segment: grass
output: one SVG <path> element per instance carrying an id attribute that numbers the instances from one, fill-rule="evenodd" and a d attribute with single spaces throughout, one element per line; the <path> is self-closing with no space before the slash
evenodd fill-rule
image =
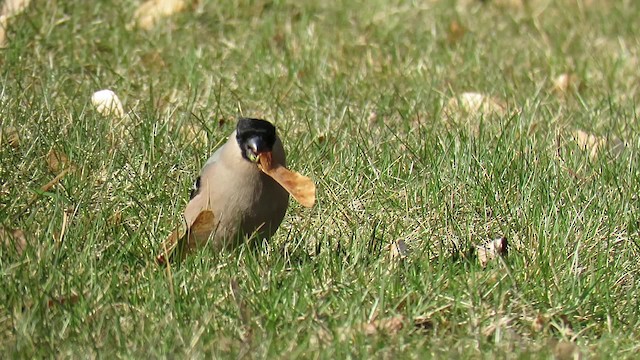
<path id="1" fill-rule="evenodd" d="M 128 28 L 138 1 L 104 1 L 94 2 L 46 2 L 32 6 L 12 20 L 7 47 L 0 51 L 0 118 L 2 122 L 0 224 L 23 230 L 30 244 L 22 254 L 9 247 L 0 247 L 0 348 L 7 357 L 97 357 L 418 358 L 571 358 L 562 349 L 595 358 L 635 358 L 640 340 L 638 201 L 638 60 L 640 45 L 635 24 L 640 8 L 634 1 L 531 0 L 521 7 L 505 1 L 386 1 L 317 3 L 309 1 L 198 1 L 148 31 Z M 167 273 L 152 262 L 159 245 L 171 230 L 187 200 L 189 185 L 209 155 L 233 129 L 237 115 L 264 117 L 276 123 L 287 148 L 290 167 L 314 178 L 318 186 L 318 204 L 310 211 L 292 202 L 285 221 L 271 242 L 220 254 L 204 249 Z M 505 103 L 507 111 L 495 114 L 444 114 L 448 100 L 470 91 L 492 96 Z M 90 94 L 107 87 L 119 94 L 131 119 L 118 122 L 100 115 L 91 107 Z M 571 140 L 574 129 L 629 143 L 618 157 L 604 150 L 593 158 Z M 467 250 L 498 235 L 508 238 L 510 254 L 481 267 Z M 51 149 L 65 155 L 77 167 L 47 192 L 38 190 L 57 175 L 46 163 Z M 553 90 L 553 79 L 564 73 L 574 73 L 581 84 L 563 95 Z M 402 239 L 411 250 L 405 260 L 391 259 L 386 245 Z M 6 137 L 12 127 L 21 140 L 12 148 Z M 466 30 L 451 30 L 454 22 Z"/>

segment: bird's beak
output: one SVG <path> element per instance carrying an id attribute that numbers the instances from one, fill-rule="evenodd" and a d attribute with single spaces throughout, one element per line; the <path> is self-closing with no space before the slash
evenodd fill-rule
<path id="1" fill-rule="evenodd" d="M 268 154 L 269 159 L 271 156 L 271 151 L 263 140 L 259 137 L 253 137 L 249 139 L 248 138 L 247 143 L 249 153 L 247 154 L 250 160 L 255 163 L 258 163 L 260 156 L 264 154 Z"/>

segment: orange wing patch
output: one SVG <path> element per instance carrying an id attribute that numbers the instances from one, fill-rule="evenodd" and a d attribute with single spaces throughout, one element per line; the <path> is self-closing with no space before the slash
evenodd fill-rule
<path id="1" fill-rule="evenodd" d="M 169 235 L 167 239 L 163 242 L 161 252 L 156 258 L 156 262 L 161 265 L 164 265 L 174 257 L 174 252 L 179 248 L 180 256 L 189 251 L 197 244 L 206 241 L 211 233 L 214 229 L 214 221 L 215 217 L 212 211 L 208 210 L 203 210 L 195 220 L 193 224 L 184 231 L 184 226 L 180 226 Z"/>

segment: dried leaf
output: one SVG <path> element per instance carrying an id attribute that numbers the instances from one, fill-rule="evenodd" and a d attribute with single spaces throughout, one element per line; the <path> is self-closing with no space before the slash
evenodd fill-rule
<path id="1" fill-rule="evenodd" d="M 6 30 L 8 26 L 8 17 L 4 15 L 0 15 L 0 48 L 5 48 L 7 43 L 6 36 Z"/>
<path id="2" fill-rule="evenodd" d="M 484 243 L 480 245 L 476 245 L 476 252 L 478 260 L 483 268 L 486 266 L 488 262 L 500 256 L 506 256 L 508 252 L 508 242 L 505 237 L 501 237 Z"/>
<path id="3" fill-rule="evenodd" d="M 265 173 L 274 179 L 298 201 L 302 205 L 309 208 L 313 206 L 315 202 L 315 185 L 311 179 L 300 174 L 299 173 L 290 171 L 280 164 L 272 162 L 272 158 L 270 153 L 264 153 L 259 155 L 259 168 Z"/>
<path id="4" fill-rule="evenodd" d="M 377 112 L 373 111 L 371 111 L 368 118 L 368 122 L 370 126 L 371 126 L 377 123 L 378 121 L 378 116 Z"/>
<path id="5" fill-rule="evenodd" d="M 187 0 L 149 0 L 139 6 L 134 15 L 134 20 L 137 26 L 142 29 L 147 30 L 151 29 L 160 19 L 181 11 L 185 9 L 187 4 Z"/>
<path id="6" fill-rule="evenodd" d="M 447 37 L 447 41 L 451 44 L 455 43 L 462 39 L 466 32 L 466 30 L 458 21 L 454 20 L 449 25 L 449 27 Z"/>
<path id="7" fill-rule="evenodd" d="M 313 333 L 309 341 L 311 349 L 312 348 L 316 348 L 320 346 L 323 346 L 333 341 L 334 338 L 331 332 L 326 329 L 322 327 L 320 327 L 314 335 Z"/>
<path id="8" fill-rule="evenodd" d="M 451 117 L 459 115 L 466 116 L 486 115 L 495 114 L 500 116 L 506 114 L 506 105 L 501 101 L 495 98 L 478 93 L 470 92 L 466 92 L 454 97 L 450 98 L 445 107 L 444 111 L 447 116 Z"/>
<path id="9" fill-rule="evenodd" d="M 574 133 L 575 139 L 579 147 L 585 150 L 589 151 L 590 157 L 593 158 L 597 157 L 598 150 L 603 146 L 606 140 L 580 130 L 579 130 Z"/>
<path id="10" fill-rule="evenodd" d="M 535 332 L 539 332 L 543 331 L 546 325 L 547 321 L 546 317 L 539 313 L 533 321 L 531 326 L 533 331 Z"/>
<path id="11" fill-rule="evenodd" d="M 579 78 L 575 74 L 563 73 L 554 79 L 553 84 L 553 90 L 560 94 L 564 94 L 571 90 L 575 91 L 579 88 L 580 84 Z"/>
<path id="12" fill-rule="evenodd" d="M 5 0 L 0 11 L 0 49 L 6 46 L 7 39 L 6 38 L 6 31 L 9 25 L 9 19 L 21 13 L 29 6 L 30 0 Z"/>
<path id="13" fill-rule="evenodd" d="M 166 68 L 166 63 L 163 58 L 160 52 L 156 51 L 152 51 L 142 54 L 140 57 L 141 62 L 144 67 L 152 69 L 157 71 Z"/>
<path id="14" fill-rule="evenodd" d="M 0 138 L 2 138 L 2 143 L 6 143 L 5 142 L 15 149 L 19 148 L 20 143 L 20 139 L 18 131 L 15 127 L 5 127 L 7 128 L 3 128 L 0 134 Z"/>
<path id="15" fill-rule="evenodd" d="M 52 172 L 57 173 L 63 170 L 63 169 L 67 169 L 74 170 L 75 166 L 71 163 L 66 155 L 62 152 L 51 149 L 47 156 L 47 164 L 49 168 Z"/>
<path id="16" fill-rule="evenodd" d="M 22 254 L 26 248 L 28 244 L 25 235 L 23 231 L 19 229 L 0 228 L 0 244 L 7 248 L 13 248 L 18 254 Z"/>
<path id="17" fill-rule="evenodd" d="M 7 17 L 11 17 L 19 14 L 23 12 L 27 8 L 30 3 L 30 0 L 5 0 L 3 4 L 2 8 L 0 12 L 0 15 L 3 15 Z"/>
<path id="18" fill-rule="evenodd" d="M 111 216 L 109 217 L 108 222 L 111 226 L 119 226 L 122 222 L 122 212 L 119 210 L 115 210 Z"/>
<path id="19" fill-rule="evenodd" d="M 387 335 L 394 335 L 404 328 L 406 321 L 405 317 L 400 315 L 395 316 L 379 320 L 375 319 L 370 322 L 366 323 L 362 325 L 362 331 L 367 335 L 375 335 L 379 333 Z"/>
<path id="20" fill-rule="evenodd" d="M 507 115 L 507 108 L 505 103 L 495 98 L 478 93 L 466 92 L 449 99 L 443 109 L 443 117 L 447 126 L 461 127 L 466 128 L 476 135 L 480 131 L 481 123 L 491 124 L 486 120 L 496 120 L 495 118 Z"/>
<path id="21" fill-rule="evenodd" d="M 553 351 L 555 359 L 560 360 L 574 360 L 581 359 L 582 355 L 578 347 L 575 343 L 566 341 L 559 341 L 554 347 Z"/>
<path id="22" fill-rule="evenodd" d="M 121 120 L 125 115 L 123 107 L 117 95 L 111 90 L 106 89 L 98 91 L 93 94 L 91 99 L 92 103 L 98 112 L 104 116 L 108 117 L 112 116 Z"/>
<path id="23" fill-rule="evenodd" d="M 333 334 L 325 329 L 321 328 L 311 342 L 313 346 L 321 345 L 335 340 L 342 341 L 347 341 L 357 333 L 362 333 L 368 336 L 380 335 L 391 336 L 398 334 L 405 326 L 407 322 L 406 318 L 401 315 L 395 316 L 383 319 L 376 319 L 375 317 L 370 321 L 350 327 L 339 327 Z"/>
<path id="24" fill-rule="evenodd" d="M 55 298 L 49 299 L 47 303 L 47 307 L 50 309 L 56 306 L 74 305 L 75 304 L 80 300 L 80 296 L 78 294 L 72 293 L 71 295 L 67 296 L 62 296 Z"/>
<path id="25" fill-rule="evenodd" d="M 589 152 L 590 159 L 595 159 L 601 151 L 605 151 L 608 149 L 611 154 L 618 157 L 626 147 L 625 142 L 616 137 L 609 138 L 596 136 L 580 130 L 576 130 L 573 135 L 574 139 L 579 147 Z"/>

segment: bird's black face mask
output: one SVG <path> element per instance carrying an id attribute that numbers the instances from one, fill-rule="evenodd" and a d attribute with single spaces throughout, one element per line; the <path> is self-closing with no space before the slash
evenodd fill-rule
<path id="1" fill-rule="evenodd" d="M 276 130 L 274 126 L 266 120 L 247 118 L 240 118 L 238 121 L 236 131 L 236 139 L 241 149 L 243 158 L 254 163 L 256 163 L 259 159 L 259 155 L 263 153 L 268 153 L 272 151 L 276 136 Z"/>

